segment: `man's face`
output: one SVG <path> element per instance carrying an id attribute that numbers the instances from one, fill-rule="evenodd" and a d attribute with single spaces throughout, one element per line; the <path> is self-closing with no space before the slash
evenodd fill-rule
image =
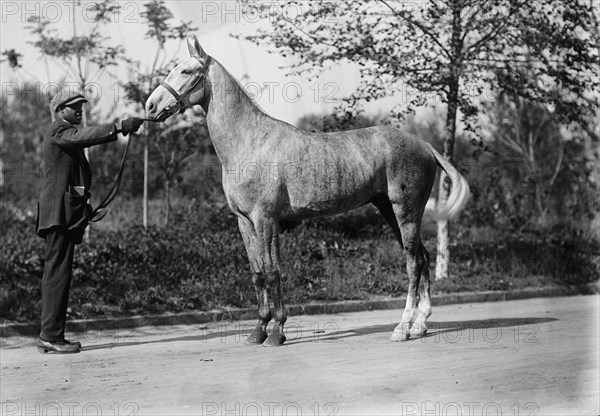
<path id="1" fill-rule="evenodd" d="M 82 110 L 83 102 L 78 102 L 61 109 L 61 115 L 63 119 L 74 125 L 80 124 L 82 120 L 82 115 L 83 111 Z"/>

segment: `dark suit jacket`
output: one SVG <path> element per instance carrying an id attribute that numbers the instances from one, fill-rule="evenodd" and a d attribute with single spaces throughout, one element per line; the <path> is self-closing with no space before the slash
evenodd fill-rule
<path id="1" fill-rule="evenodd" d="M 87 203 L 92 179 L 90 166 L 82 149 L 91 146 L 110 142 L 118 139 L 115 124 L 105 124 L 93 127 L 77 128 L 65 120 L 57 119 L 50 127 L 44 138 L 43 147 L 43 169 L 40 198 L 38 202 L 38 213 L 36 231 L 42 238 L 51 227 L 60 227 L 68 230 L 83 229 L 87 226 L 86 216 L 90 214 L 91 208 Z M 72 191 L 74 186 L 85 186 L 85 193 L 82 197 Z"/>

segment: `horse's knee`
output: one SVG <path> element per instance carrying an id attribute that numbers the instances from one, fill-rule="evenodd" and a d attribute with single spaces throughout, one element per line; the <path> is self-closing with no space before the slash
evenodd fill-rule
<path id="1" fill-rule="evenodd" d="M 420 249 L 406 249 L 407 266 L 412 269 L 421 270 L 426 262 L 426 258 L 425 257 Z"/>
<path id="2" fill-rule="evenodd" d="M 427 250 L 422 246 L 418 257 L 418 267 L 419 273 L 421 273 L 426 272 L 428 276 L 428 272 L 430 264 L 430 256 Z"/>
<path id="3" fill-rule="evenodd" d="M 416 250 L 415 249 L 414 255 L 417 267 L 420 271 L 423 267 L 428 267 L 430 263 L 430 255 L 428 251 L 421 242 Z"/>
<path id="4" fill-rule="evenodd" d="M 275 270 L 272 270 L 266 274 L 266 283 L 270 288 L 275 287 L 280 284 L 280 281 L 281 277 L 279 271 Z"/>
<path id="5" fill-rule="evenodd" d="M 426 265 L 429 265 L 430 261 L 430 255 L 428 251 L 422 243 L 420 247 L 421 248 L 421 252 L 423 257 L 423 259 Z"/>
<path id="6" fill-rule="evenodd" d="M 287 314 L 286 314 L 284 309 L 283 308 L 279 308 L 274 310 L 273 317 L 274 321 L 278 324 L 282 326 L 287 320 Z"/>
<path id="7" fill-rule="evenodd" d="M 265 278 L 262 272 L 256 272 L 254 274 L 253 272 L 252 279 L 253 285 L 258 288 L 260 287 L 264 287 L 265 283 Z"/>
<path id="8" fill-rule="evenodd" d="M 416 257 L 417 270 L 420 272 L 426 264 L 427 263 L 426 258 L 423 254 L 419 253 Z"/>

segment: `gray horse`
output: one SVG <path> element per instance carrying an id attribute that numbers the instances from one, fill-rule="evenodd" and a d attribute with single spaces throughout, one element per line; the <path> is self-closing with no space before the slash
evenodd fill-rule
<path id="1" fill-rule="evenodd" d="M 463 209 L 469 197 L 469 187 L 464 177 L 429 144 L 414 138 L 393 127 L 381 126 L 334 133 L 309 133 L 265 114 L 248 95 L 236 79 L 217 61 L 206 54 L 195 37 L 188 43 L 190 57 L 173 69 L 162 84 L 153 91 L 146 104 L 147 118 L 163 120 L 188 106 L 201 105 L 205 112 L 210 136 L 222 166 L 223 187 L 229 207 L 236 214 L 240 231 L 247 251 L 258 303 L 258 324 L 246 341 L 252 344 L 282 345 L 286 340 L 283 329 L 286 318 L 281 282 L 280 253 L 280 221 L 334 215 L 371 203 L 376 206 L 391 228 L 406 253 L 409 281 L 406 305 L 400 322 L 391 336 L 391 341 L 406 340 L 410 337 L 424 334 L 427 330 L 426 321 L 431 313 L 429 273 L 429 255 L 419 238 L 423 212 L 434 182 L 438 166 L 448 174 L 453 184 L 448 201 L 436 212 L 437 218 L 452 219 Z M 271 333 L 267 334 L 267 325 L 273 317 L 275 322 Z M 274 301 L 271 309 L 270 296 Z"/>

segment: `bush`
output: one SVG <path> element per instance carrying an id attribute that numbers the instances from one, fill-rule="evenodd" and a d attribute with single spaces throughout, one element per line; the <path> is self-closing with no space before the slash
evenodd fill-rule
<path id="1" fill-rule="evenodd" d="M 14 210 L 0 205 L 0 226 L 2 230 L 0 241 L 2 248 L 0 252 L 0 317 L 4 318 L 24 320 L 32 319 L 39 315 L 40 301 L 39 283 L 43 272 L 43 248 L 42 240 L 34 236 L 34 223 L 32 219 L 15 214 Z"/>
<path id="2" fill-rule="evenodd" d="M 120 227 L 104 226 L 94 228 L 90 242 L 77 246 L 70 302 L 70 316 L 79 318 L 203 310 L 226 307 L 256 307 L 256 300 L 247 258 L 235 217 L 223 203 L 218 201 L 210 204 L 183 203 L 175 209 L 174 222 L 168 228 L 154 225 L 146 229 L 120 215 L 108 214 L 120 220 Z M 344 215 L 285 225 L 286 229 L 280 238 L 286 304 L 404 295 L 407 284 L 404 256 L 390 229 L 372 207 L 364 207 Z M 432 291 L 441 293 L 472 290 L 506 290 L 550 284 L 578 285 L 597 280 L 600 272 L 600 245 L 596 239 L 584 237 L 576 230 L 555 227 L 517 235 L 497 229 L 471 228 L 459 223 L 452 228 L 454 245 L 451 249 L 450 280 L 432 283 Z M 43 269 L 44 241 L 34 234 L 34 217 L 16 218 L 13 211 L 0 206 L 0 224 L 4 231 L 0 239 L 3 249 L 0 254 L 0 319 L 15 321 L 36 321 L 39 317 L 40 298 L 39 287 Z M 422 234 L 426 245 L 431 254 L 433 272 L 435 257 L 435 224 L 425 221 Z"/>

